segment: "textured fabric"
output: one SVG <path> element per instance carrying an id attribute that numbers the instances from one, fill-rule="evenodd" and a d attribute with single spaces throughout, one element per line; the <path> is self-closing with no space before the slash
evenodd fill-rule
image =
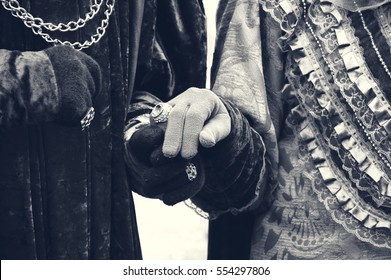
<path id="1" fill-rule="evenodd" d="M 206 40 L 205 17 L 202 4 L 202 1 L 195 0 L 187 1 L 163 0 L 147 0 L 145 13 L 151 20 L 143 21 L 143 30 L 148 30 L 141 36 L 138 68 L 135 89 L 141 92 L 148 92 L 154 95 L 162 101 L 167 101 L 173 97 L 181 93 L 190 87 L 204 87 L 206 79 Z"/>
<path id="2" fill-rule="evenodd" d="M 204 211 L 208 213 L 210 218 L 215 218 L 224 213 L 238 213 L 253 207 L 256 202 L 260 203 L 264 203 L 264 195 L 265 189 L 263 184 L 264 180 L 267 176 L 265 172 L 267 164 L 265 157 L 265 146 L 259 134 L 252 129 L 248 122 L 238 109 L 228 101 L 224 102 L 230 114 L 232 125 L 231 132 L 228 137 L 217 143 L 215 147 L 202 149 L 200 152 L 204 159 L 206 168 L 206 180 L 204 188 L 195 196 L 192 199 L 193 203 Z"/>
<path id="3" fill-rule="evenodd" d="M 200 150 L 200 154 L 204 160 L 206 181 L 204 188 L 197 195 L 193 196 L 198 189 L 188 193 L 185 187 L 180 198 L 190 197 L 197 206 L 208 213 L 210 218 L 214 218 L 223 213 L 242 211 L 252 206 L 262 195 L 263 190 L 262 181 L 266 168 L 266 161 L 253 160 L 265 157 L 265 146 L 257 131 L 251 129 L 247 119 L 242 113 L 225 100 L 226 96 L 217 91 L 229 110 L 233 129 L 227 139 L 217 143 L 216 147 Z M 140 85 L 140 91 L 134 96 L 129 114 L 130 118 L 129 123 L 136 125 L 141 122 L 136 119 L 141 114 L 149 113 L 151 109 L 159 100 L 149 94 L 146 90 L 144 81 Z M 162 100 L 168 100 L 176 91 L 176 86 L 172 90 L 166 86 L 162 86 L 160 90 L 154 89 L 148 89 Z M 160 68 L 161 64 L 156 65 L 152 64 L 144 65 L 156 70 L 155 77 L 168 75 L 173 77 L 176 68 Z M 193 63 L 187 66 L 204 69 L 205 57 L 190 57 Z M 188 80 L 181 81 L 177 78 L 173 84 L 182 87 L 181 83 L 187 83 L 188 86 L 200 86 L 199 82 L 191 84 Z M 203 71 L 193 75 L 192 80 L 204 82 Z M 170 60 L 170 57 L 158 52 L 159 49 L 166 49 L 164 47 L 155 48 L 156 56 Z M 226 76 L 220 85 L 232 82 L 232 76 Z M 225 74 L 229 72 L 229 64 L 225 64 L 220 68 Z M 183 58 L 185 64 L 189 58 Z M 249 188 L 241 188 L 247 184 Z M 203 35 L 200 31 L 194 33 Z M 187 71 L 193 71 L 192 67 Z M 239 97 L 245 99 L 244 95 Z M 173 63 L 166 63 L 167 66 Z M 165 88 L 170 89 L 165 92 Z M 150 83 L 149 87 L 154 84 Z"/>
<path id="4" fill-rule="evenodd" d="M 307 9 L 303 9 L 303 2 L 298 0 L 279 1 L 237 1 L 225 2 L 224 7 L 235 7 L 243 18 L 259 9 L 258 2 L 267 15 L 261 19 L 261 42 L 267 44 L 262 50 L 264 73 L 273 73 L 283 75 L 278 78 L 265 74 L 267 94 L 280 95 L 274 100 L 282 100 L 282 110 L 277 118 L 282 120 L 278 140 L 279 157 L 277 175 L 278 182 L 271 207 L 258 213 L 254 225 L 247 225 L 248 230 L 252 229 L 251 259 L 390 259 L 391 248 L 390 213 L 390 122 L 391 112 L 389 91 L 390 79 L 380 62 L 369 37 L 358 14 L 350 12 L 334 5 L 331 1 L 307 1 Z M 391 65 L 389 37 L 390 5 L 386 4 L 376 9 L 363 12 L 364 19 L 387 66 Z M 239 54 L 229 56 L 234 65 L 229 69 L 246 69 L 246 60 Z M 229 34 L 232 21 L 224 21 L 226 12 L 219 16 L 223 24 L 218 35 Z M 248 78 L 242 78 L 231 84 L 229 91 L 235 91 L 237 87 L 247 87 Z M 222 228 L 239 225 L 237 221 L 230 219 L 220 222 Z M 231 55 L 243 49 L 244 43 L 240 41 L 232 46 Z M 215 243 L 209 247 L 224 252 L 216 243 L 225 243 L 215 237 Z M 280 45 L 284 53 L 279 52 L 274 42 L 270 47 L 271 38 Z M 223 41 L 218 42 L 217 51 L 226 48 Z M 221 66 L 222 60 L 215 60 L 215 69 Z M 259 117 L 264 119 L 269 112 L 265 109 Z M 224 258 L 224 254 L 213 253 Z M 248 112 L 249 105 L 243 108 Z M 227 257 L 231 252 L 224 251 Z M 244 75 L 251 73 L 243 70 Z M 244 237 L 247 231 L 241 231 Z M 239 104 L 247 104 L 239 100 Z"/>
<path id="5" fill-rule="evenodd" d="M 145 13 L 151 20 L 143 21 L 143 30 L 149 31 L 142 34 L 140 40 L 140 48 L 138 69 L 134 94 L 129 108 L 128 117 L 125 133 L 125 137 L 141 123 L 150 124 L 143 121 L 143 115 L 149 116 L 150 111 L 157 103 L 170 100 L 190 87 L 205 87 L 206 75 L 206 35 L 204 10 L 201 1 L 179 1 L 167 0 L 163 1 L 147 0 Z M 198 167 L 200 173 L 196 181 L 189 182 L 185 171 L 186 165 L 192 160 L 183 160 L 175 159 L 170 167 L 159 166 L 155 172 L 168 175 L 163 180 L 166 184 L 157 186 L 156 181 L 148 187 L 157 187 L 149 195 L 145 193 L 141 185 L 132 180 L 131 188 L 141 194 L 147 196 L 159 197 L 167 204 L 172 205 L 194 195 L 204 183 L 202 168 L 199 164 L 200 159 L 194 158 L 195 163 Z M 127 154 L 129 174 L 138 173 L 139 168 L 134 168 L 132 162 L 133 154 Z M 151 166 L 145 166 L 144 180 L 153 176 L 154 170 Z M 183 189 L 173 191 L 181 184 Z M 158 189 L 167 191 L 163 196 Z M 171 170 L 171 172 L 162 172 L 162 170 Z M 153 177 L 149 179 L 154 182 Z"/>
<path id="6" fill-rule="evenodd" d="M 269 211 L 257 219 L 253 235 L 252 259 L 379 259 L 390 258 L 391 249 L 390 210 L 389 125 L 391 114 L 388 92 L 389 78 L 380 63 L 369 38 L 357 13 L 351 13 L 322 0 L 307 3 L 307 19 L 315 34 L 316 39 L 304 21 L 304 16 L 296 11 L 303 11 L 301 1 L 289 1 L 283 13 L 279 6 L 282 2 L 262 1 L 263 7 L 280 23 L 285 35 L 282 42 L 287 52 L 286 76 L 289 84 L 282 93 L 287 111 L 279 142 L 280 162 L 276 199 Z M 364 12 L 364 16 L 382 56 L 388 66 L 390 46 L 379 25 L 390 20 L 376 15 L 381 9 Z M 386 11 L 390 8 L 388 4 L 380 8 Z M 288 19 L 296 24 L 286 26 Z"/>
<path id="7" fill-rule="evenodd" d="M 81 121 L 91 107 L 93 99 L 99 94 L 101 86 L 101 71 L 99 65 L 89 56 L 82 52 L 79 52 L 69 47 L 63 46 L 55 46 L 57 47 L 49 48 L 44 51 L 48 56 L 55 75 L 55 81 L 59 96 L 59 110 L 57 120 L 68 125 L 79 125 Z M 40 79 L 45 81 L 45 77 Z"/>
<path id="8" fill-rule="evenodd" d="M 1 63 L 0 68 L 0 83 L 1 87 L 0 96 L 1 103 L 0 114 L 0 126 L 2 130 L 18 124 L 36 123 L 55 120 L 60 106 L 60 99 L 54 71 L 49 58 L 44 52 L 26 52 L 22 53 L 18 51 L 0 50 Z"/>
<path id="9" fill-rule="evenodd" d="M 69 125 L 80 125 L 80 121 L 92 105 L 92 99 L 99 94 L 101 83 L 101 72 L 98 64 L 90 57 L 69 47 L 57 46 L 38 52 L 25 52 L 1 50 L 2 62 L 1 68 L 2 104 L 0 126 L 3 130 L 17 124 L 36 124 L 48 121 L 57 121 Z"/>
<path id="10" fill-rule="evenodd" d="M 213 91 L 218 95 L 230 101 L 239 108 L 255 130 L 263 137 L 272 166 L 276 167 L 278 155 L 276 144 L 276 138 L 275 123 L 278 124 L 278 119 L 271 119 L 266 91 L 262 61 L 261 56 L 262 50 L 260 29 L 259 8 L 256 3 L 241 1 L 229 1 L 219 8 L 218 31 L 218 39 L 216 43 L 216 52 L 214 55 L 214 62 L 211 82 Z"/>
<path id="11" fill-rule="evenodd" d="M 66 127 L 53 123 L 13 127 L 0 135 L 0 259 L 137 259 L 141 258 L 133 201 L 127 182 L 123 157 L 124 152 L 123 133 L 127 104 L 131 97 L 137 61 L 139 40 L 144 6 L 142 1 L 117 1 L 106 34 L 99 43 L 85 51 L 98 63 L 102 71 L 102 87 L 99 95 L 94 101 L 96 116 L 88 131 L 81 131 L 79 127 Z M 0 49 L 24 51 L 42 51 L 50 46 L 24 26 L 22 22 L 0 7 Z M 67 22 L 84 14 L 89 10 L 90 1 L 67 0 L 31 1 L 20 1 L 21 5 L 34 15 L 53 22 Z M 74 40 L 86 39 L 94 33 L 102 16 L 98 16 L 78 32 L 57 35 L 63 39 Z"/>
<path id="12" fill-rule="evenodd" d="M 269 175 L 273 180 L 277 173 L 278 152 L 276 143 L 281 120 L 282 104 L 279 92 L 284 79 L 282 78 L 283 64 L 276 44 L 279 32 L 263 32 L 259 16 L 260 10 L 257 2 L 251 1 L 220 1 L 217 13 L 217 38 L 212 70 L 212 79 L 213 91 L 224 99 L 231 101 L 232 105 L 240 111 L 254 131 L 235 142 L 235 146 L 247 146 L 241 143 L 251 143 L 247 151 L 252 151 L 252 155 L 245 159 L 246 151 L 236 151 L 237 163 L 231 159 L 223 163 L 224 167 L 228 163 L 240 168 L 246 174 L 259 177 L 258 188 L 252 189 L 247 183 L 255 184 L 250 178 L 237 180 L 237 186 L 242 190 L 233 194 L 228 191 L 220 190 L 226 196 L 219 201 L 220 207 L 227 209 L 229 204 L 235 202 L 242 194 L 247 200 L 246 204 L 242 199 L 241 204 L 249 206 L 253 202 L 252 208 L 258 203 L 260 208 L 267 208 L 270 200 L 269 195 L 275 184 L 262 185 Z M 208 257 L 212 258 L 233 259 L 244 259 L 249 258 L 249 246 L 251 233 L 255 215 L 244 213 L 240 213 L 237 217 L 227 213 L 215 221 L 210 221 L 209 246 Z M 239 130 L 242 118 L 235 117 L 232 127 Z M 268 43 L 273 42 L 275 47 L 260 46 L 262 38 Z M 259 150 L 265 148 L 265 157 L 257 158 Z M 238 208 L 233 213 L 249 210 L 251 206 Z M 222 229 L 239 228 L 232 231 L 225 230 L 223 235 L 219 234 Z M 265 145 L 259 145 L 259 135 Z M 239 242 L 227 248 L 225 245 Z M 261 17 L 270 22 L 270 17 Z M 263 67 L 269 67 L 267 71 L 263 71 Z M 236 251 L 238 246 L 244 250 Z M 224 176 L 225 172 L 221 172 L 220 176 Z M 266 177 L 265 167 L 268 171 Z M 268 36 L 260 36 L 268 33 Z M 254 201 L 255 196 L 259 198 Z M 256 164 L 257 160 L 260 164 Z"/>
<path id="13" fill-rule="evenodd" d="M 386 4 L 391 1 L 387 0 L 359 0 L 355 1 L 356 3 L 355 5 L 353 1 L 335 0 L 331 0 L 330 2 L 342 8 L 346 9 L 350 11 L 357 11 L 357 9 L 361 10 L 365 10 L 377 8 L 382 5 Z"/>
<path id="14" fill-rule="evenodd" d="M 200 188 L 204 185 L 205 175 L 200 157 L 196 156 L 188 161 L 180 156 L 172 158 L 165 157 L 162 152 L 162 144 L 164 137 L 164 130 L 159 125 L 154 124 L 142 127 L 136 131 L 126 144 L 126 153 L 125 157 L 128 168 L 129 178 L 129 183 L 133 186 L 133 190 L 144 197 L 161 199 L 166 205 L 173 205 L 191 197 L 200 190 Z M 190 163 L 194 165 L 197 171 L 197 175 L 195 179 L 190 181 L 187 175 L 186 170 Z"/>

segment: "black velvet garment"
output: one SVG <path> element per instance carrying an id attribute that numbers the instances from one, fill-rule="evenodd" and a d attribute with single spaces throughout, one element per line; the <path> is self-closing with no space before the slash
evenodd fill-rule
<path id="1" fill-rule="evenodd" d="M 97 114 L 88 131 L 81 131 L 80 127 L 67 127 L 54 122 L 49 122 L 38 125 L 20 125 L 9 128 L 0 134 L 0 259 L 141 259 L 141 253 L 132 197 L 125 174 L 123 155 L 123 129 L 127 106 L 133 87 L 137 61 L 140 32 L 144 10 L 144 1 L 119 0 L 111 17 L 109 27 L 101 41 L 85 51 L 99 63 L 102 71 L 102 90 L 93 103 Z M 27 51 L 39 51 L 51 46 L 25 26 L 22 21 L 11 16 L 10 12 L 0 6 L 0 49 Z M 75 20 L 89 10 L 90 0 L 19 0 L 20 4 L 34 15 L 55 23 Z M 79 31 L 58 35 L 63 39 L 84 41 L 94 33 L 102 18 L 104 4 L 100 14 Z"/>
<path id="2" fill-rule="evenodd" d="M 38 125 L 12 124 L 0 133 L 0 259 L 141 259 L 141 253 L 133 201 L 125 170 L 123 132 L 127 112 L 134 92 L 138 93 L 148 91 L 164 101 L 192 86 L 204 87 L 206 74 L 206 44 L 205 17 L 201 0 L 117 0 L 115 9 L 104 37 L 96 44 L 84 51 L 97 61 L 102 71 L 101 93 L 92 101 L 96 114 L 89 130 L 81 132 L 80 127 L 67 127 L 55 122 L 48 122 L 53 116 L 38 116 L 46 122 Z M 0 5 L 0 50 L 41 51 L 51 46 L 25 26 Z M 20 4 L 33 15 L 52 23 L 69 22 L 87 14 L 91 0 L 20 0 Z M 98 16 L 86 24 L 85 28 L 65 34 L 55 34 L 59 39 L 72 41 L 77 40 L 82 42 L 94 34 L 103 16 L 104 4 Z M 24 120 L 23 116 L 14 116 L 15 105 L 9 97 L 7 103 L 13 111 L 6 114 L 7 119 Z M 11 94 L 0 87 L 0 111 L 8 109 L 2 97 Z M 0 68 L 7 62 L 5 57 L 0 57 Z M 41 90 L 48 92 L 49 84 Z M 22 69 L 27 76 L 29 68 Z M 37 87 L 31 95 L 36 97 Z M 137 102 L 136 93 L 132 101 Z"/>

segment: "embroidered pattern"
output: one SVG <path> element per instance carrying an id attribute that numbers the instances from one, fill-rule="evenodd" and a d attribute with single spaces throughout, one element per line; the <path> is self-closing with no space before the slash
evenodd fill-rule
<path id="1" fill-rule="evenodd" d="M 314 32 L 310 32 L 303 21 L 298 21 L 291 29 L 286 30 L 285 18 L 300 6 L 300 1 L 261 1 L 264 9 L 274 15 L 281 13 L 286 15 L 273 16 L 281 25 L 281 29 L 290 34 L 283 38 L 285 47 L 290 50 L 286 69 L 288 79 L 299 105 L 292 108 L 286 124 L 292 130 L 291 141 L 297 141 L 298 150 L 297 158 L 291 168 L 280 168 L 279 187 L 276 200 L 270 213 L 260 222 L 261 226 L 254 231 L 260 235 L 258 242 L 264 246 L 254 250 L 252 255 L 273 258 L 334 258 L 333 252 L 346 252 L 340 239 L 339 225 L 360 240 L 380 248 L 391 248 L 391 150 L 391 106 L 378 81 L 368 66 L 353 27 L 346 11 L 338 8 L 328 1 L 316 0 L 309 7 L 307 16 Z M 309 228 L 323 228 L 317 231 L 305 230 L 299 224 L 304 224 Z M 325 213 L 319 205 L 312 201 L 316 197 L 323 205 Z M 283 8 L 286 3 L 298 6 L 294 9 Z M 291 153 L 290 157 L 294 158 L 293 148 L 288 146 L 286 153 Z M 307 215 L 296 216 L 298 209 L 303 210 Z M 280 155 L 280 161 L 283 166 L 287 159 Z M 281 143 L 280 152 L 284 150 L 284 142 Z M 302 193 L 303 188 L 310 193 Z M 330 221 L 337 222 L 333 226 Z M 386 28 L 383 23 L 383 33 Z M 300 246 L 296 243 L 301 240 Z"/>

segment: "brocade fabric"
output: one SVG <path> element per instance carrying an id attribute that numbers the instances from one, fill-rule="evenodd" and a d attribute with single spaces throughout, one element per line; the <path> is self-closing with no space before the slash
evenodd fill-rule
<path id="1" fill-rule="evenodd" d="M 252 231 L 251 250 L 248 257 L 254 259 L 391 259 L 391 143 L 390 138 L 391 126 L 391 79 L 384 69 L 357 12 L 347 10 L 335 5 L 334 1 L 316 0 L 306 1 L 306 10 L 301 0 L 232 0 L 221 4 L 217 14 L 218 24 L 218 35 L 214 65 L 215 90 L 232 101 L 244 114 L 264 139 L 268 157 L 271 162 L 276 158 L 275 164 L 271 164 L 269 186 L 272 197 L 270 208 L 251 213 L 256 219 L 240 232 L 245 237 Z M 387 66 L 391 68 L 390 49 L 391 5 L 384 0 L 384 5 L 371 9 L 363 8 L 363 16 L 377 47 Z M 223 244 L 232 235 L 228 233 L 211 242 Z M 234 219 L 226 219 L 218 226 L 237 225 Z M 211 244 L 210 248 L 224 252 L 231 257 L 229 250 Z M 232 242 L 246 243 L 238 240 L 240 236 L 231 238 Z M 209 251 L 210 255 L 226 256 Z M 358 1 L 359 5 L 370 3 L 363 1 Z M 212 223 L 212 230 L 219 231 Z M 223 86 L 218 88 L 219 79 Z M 275 128 L 267 130 L 265 126 Z M 278 147 L 274 147 L 273 138 Z"/>
<path id="2" fill-rule="evenodd" d="M 287 79 L 287 85 L 281 92 L 286 114 L 279 138 L 279 154 L 278 185 L 272 207 L 257 219 L 253 234 L 251 257 L 255 259 L 386 259 L 391 257 L 391 170 L 390 166 L 391 148 L 390 134 L 391 130 L 390 80 L 379 60 L 357 12 L 350 12 L 324 0 L 306 1 L 307 9 L 303 9 L 302 1 L 289 0 L 285 1 L 259 1 L 265 10 L 279 23 L 284 33 L 279 42 L 286 54 L 285 74 Z M 391 66 L 389 25 L 391 18 L 391 4 L 386 4 L 375 9 L 363 11 L 364 19 L 387 66 Z"/>

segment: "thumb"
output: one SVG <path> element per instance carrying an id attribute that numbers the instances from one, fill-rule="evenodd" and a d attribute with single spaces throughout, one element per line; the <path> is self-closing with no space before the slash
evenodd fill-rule
<path id="1" fill-rule="evenodd" d="M 199 140 L 202 146 L 206 148 L 214 147 L 214 145 L 228 136 L 231 130 L 231 121 L 230 116 L 226 113 L 222 113 L 215 116 L 206 123 L 199 135 Z"/>

